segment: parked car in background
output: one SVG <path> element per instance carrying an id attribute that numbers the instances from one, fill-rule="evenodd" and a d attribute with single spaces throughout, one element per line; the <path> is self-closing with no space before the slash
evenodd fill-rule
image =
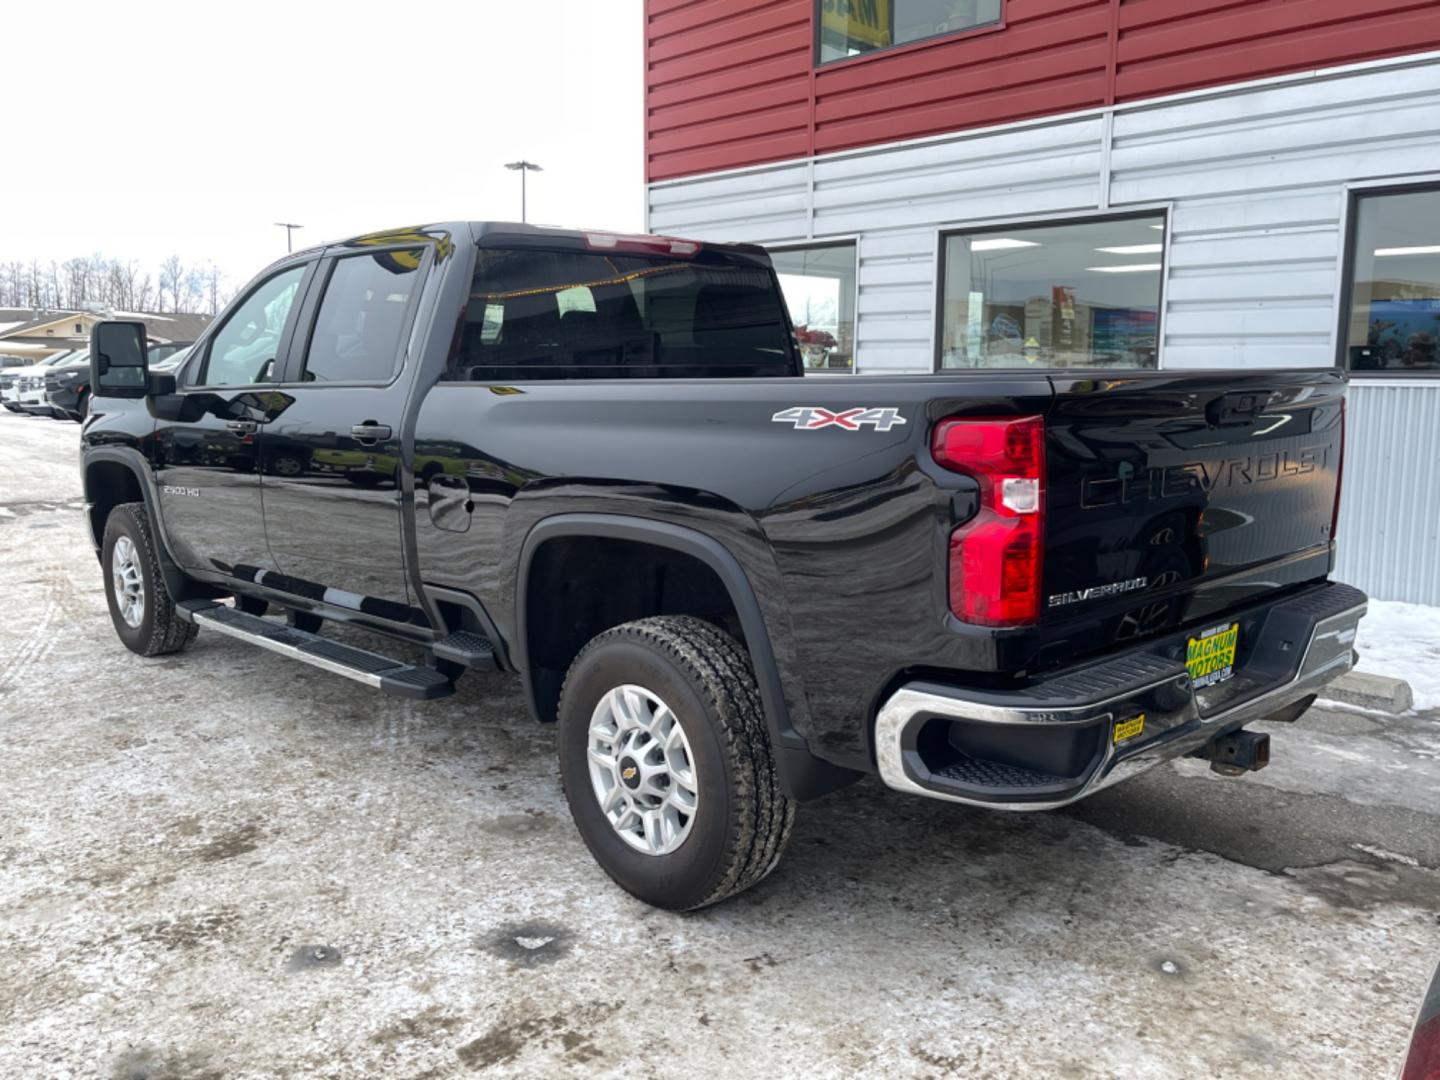
<path id="1" fill-rule="evenodd" d="M 32 365 L 7 366 L 0 370 L 0 402 L 8 411 L 19 412 L 17 383 L 19 379 L 27 373 Z"/>
<path id="2" fill-rule="evenodd" d="M 151 344 L 147 352 L 147 366 L 152 370 L 160 370 L 160 365 L 182 352 L 187 352 L 194 342 L 189 341 L 172 341 L 170 342 Z"/>
<path id="3" fill-rule="evenodd" d="M 46 404 L 45 411 L 48 415 L 48 406 L 44 398 L 44 377 L 49 368 L 68 362 L 82 350 L 66 350 L 32 364 L 6 369 L 3 374 L 10 377 L 9 381 L 0 378 L 5 408 L 13 412 L 36 412 L 31 406 L 38 404 Z"/>
<path id="4" fill-rule="evenodd" d="M 20 412 L 18 383 L 23 378 L 31 374 L 41 365 L 61 361 L 74 354 L 75 350 L 66 350 L 38 362 L 18 362 L 0 369 L 0 402 L 8 411 Z M 6 359 L 19 360 L 13 357 Z"/>
<path id="5" fill-rule="evenodd" d="M 50 415 L 57 419 L 83 419 L 88 413 L 90 396 L 89 349 L 84 349 L 77 352 L 62 362 L 49 367 L 44 374 L 44 397 Z"/>
<path id="6" fill-rule="evenodd" d="M 172 353 L 163 360 L 150 364 L 150 372 L 163 372 L 170 373 L 179 372 L 181 364 L 190 359 L 190 346 L 186 346 L 176 353 Z"/>

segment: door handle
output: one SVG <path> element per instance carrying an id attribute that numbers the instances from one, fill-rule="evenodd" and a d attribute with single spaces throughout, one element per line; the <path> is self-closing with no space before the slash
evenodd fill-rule
<path id="1" fill-rule="evenodd" d="M 380 424 L 371 421 L 352 426 L 351 431 L 352 436 L 361 440 L 372 440 L 389 439 L 391 435 L 391 426 Z"/>
<path id="2" fill-rule="evenodd" d="M 225 422 L 227 430 L 236 433 L 254 433 L 258 427 L 258 422 L 249 420 L 233 420 Z"/>

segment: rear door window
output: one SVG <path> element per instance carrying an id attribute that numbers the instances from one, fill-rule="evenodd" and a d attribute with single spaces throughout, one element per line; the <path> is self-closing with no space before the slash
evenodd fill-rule
<path id="1" fill-rule="evenodd" d="M 421 277 L 419 270 L 423 248 L 348 256 L 336 260 L 322 299 L 306 355 L 301 380 L 319 382 L 388 382 L 399 368 L 401 337 L 409 308 Z"/>
<path id="2" fill-rule="evenodd" d="M 773 273 L 763 262 L 703 249 L 692 257 L 667 257 L 636 252 L 566 250 L 542 248 L 487 248 L 480 251 L 462 333 L 445 377 L 453 381 L 520 381 L 557 378 L 701 377 L 797 374 L 796 362 L 788 324 Z"/>

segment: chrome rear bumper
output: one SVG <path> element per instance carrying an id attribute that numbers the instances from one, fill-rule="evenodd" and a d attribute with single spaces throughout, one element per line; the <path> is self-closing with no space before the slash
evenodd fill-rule
<path id="1" fill-rule="evenodd" d="M 1286 600 L 1236 616 L 1250 639 L 1231 683 L 1196 691 L 1183 664 L 1183 633 L 1019 691 L 1000 693 L 968 691 L 932 682 L 910 682 L 895 692 L 881 706 L 875 724 L 875 750 L 880 777 L 890 788 L 933 798 L 1000 809 L 1041 810 L 1066 806 L 1098 790 L 1201 747 L 1218 735 L 1264 718 L 1317 692 L 1352 666 L 1355 630 L 1366 609 L 1365 594 L 1347 586 L 1328 583 Z M 1117 741 L 1116 725 L 1144 717 L 1141 734 Z"/>

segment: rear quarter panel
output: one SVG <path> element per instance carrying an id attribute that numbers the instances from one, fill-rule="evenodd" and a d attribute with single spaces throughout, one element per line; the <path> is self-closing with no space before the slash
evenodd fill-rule
<path id="1" fill-rule="evenodd" d="M 793 723 L 817 754 L 839 764 L 868 769 L 867 719 L 876 697 L 901 671 L 920 660 L 942 667 L 983 669 L 994 664 L 994 636 L 961 632 L 947 614 L 945 562 L 953 496 L 969 483 L 932 465 L 927 447 L 931 423 L 944 416 L 1044 412 L 1052 391 L 1044 378 L 977 376 L 877 379 L 622 380 L 533 383 L 510 387 L 442 382 L 427 394 L 417 421 L 416 456 L 440 460 L 445 474 L 467 477 L 472 511 L 447 520 L 430 491 L 416 487 L 416 534 L 423 580 L 479 596 L 510 645 L 516 628 L 516 577 L 526 534 L 546 516 L 580 512 L 626 514 L 693 528 L 723 543 L 744 569 L 765 618 Z M 773 417 L 796 407 L 819 407 L 838 414 L 854 408 L 895 408 L 905 422 L 887 429 L 831 423 L 811 429 Z"/>

